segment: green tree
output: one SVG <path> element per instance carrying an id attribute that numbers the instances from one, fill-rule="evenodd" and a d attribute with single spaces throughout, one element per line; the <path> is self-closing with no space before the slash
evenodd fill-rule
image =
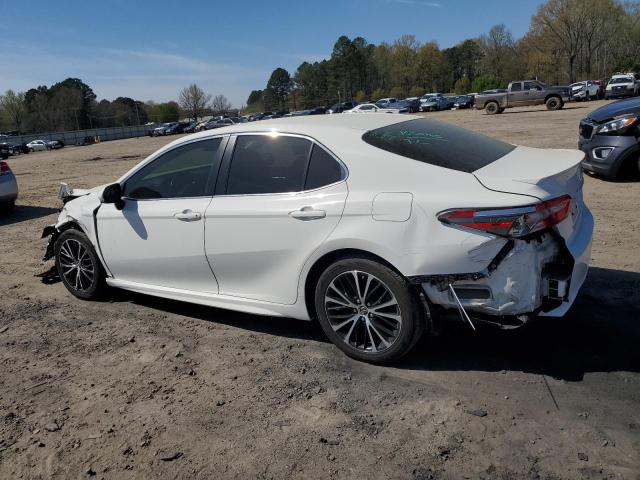
<path id="1" fill-rule="evenodd" d="M 355 100 L 360 103 L 366 101 L 368 98 L 367 94 L 362 90 L 359 90 L 357 93 L 356 91 Z"/>
<path id="2" fill-rule="evenodd" d="M 271 75 L 264 91 L 264 98 L 265 108 L 269 110 L 278 109 L 284 109 L 291 86 L 291 78 L 289 73 L 283 68 L 276 68 Z"/>
<path id="3" fill-rule="evenodd" d="M 408 96 L 411 86 L 415 85 L 417 74 L 416 68 L 417 60 L 417 51 L 419 44 L 413 35 L 404 35 L 395 41 L 392 47 L 393 71 L 394 85 L 400 87 L 401 91 L 400 96 Z"/>
<path id="4" fill-rule="evenodd" d="M 5 92 L 5 94 L 0 96 L 0 110 L 3 115 L 8 121 L 12 128 L 14 128 L 20 133 L 23 129 L 24 123 L 27 112 L 25 97 L 25 93 L 17 93 L 10 89 Z"/>
<path id="5" fill-rule="evenodd" d="M 473 80 L 471 89 L 475 92 L 481 92 L 485 90 L 500 88 L 503 86 L 502 82 L 496 77 L 492 75 L 480 75 Z"/>
<path id="6" fill-rule="evenodd" d="M 262 102 L 263 96 L 263 91 L 261 90 L 252 90 L 247 100 L 247 105 L 253 105 L 259 102 Z"/>
<path id="7" fill-rule="evenodd" d="M 395 86 L 394 88 L 393 86 L 389 92 L 389 96 L 393 98 L 402 98 L 404 94 L 404 92 L 403 88 L 399 86 Z"/>
<path id="8" fill-rule="evenodd" d="M 471 83 L 467 77 L 462 77 L 464 78 L 458 79 L 455 83 L 454 88 L 454 92 L 457 94 L 462 94 L 469 93 L 471 87 Z"/>
<path id="9" fill-rule="evenodd" d="M 411 88 L 409 93 L 410 97 L 419 97 L 425 94 L 425 90 L 423 87 L 415 86 Z"/>
<path id="10" fill-rule="evenodd" d="M 374 102 L 386 97 L 386 92 L 382 88 L 378 88 L 372 92 L 371 98 Z"/>

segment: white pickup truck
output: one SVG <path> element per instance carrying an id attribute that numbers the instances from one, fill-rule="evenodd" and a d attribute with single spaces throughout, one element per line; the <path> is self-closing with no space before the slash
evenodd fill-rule
<path id="1" fill-rule="evenodd" d="M 637 96 L 640 92 L 640 74 L 628 72 L 630 73 L 621 73 L 613 75 L 607 84 L 605 92 L 605 99 L 614 98 L 618 98 L 630 96 Z"/>

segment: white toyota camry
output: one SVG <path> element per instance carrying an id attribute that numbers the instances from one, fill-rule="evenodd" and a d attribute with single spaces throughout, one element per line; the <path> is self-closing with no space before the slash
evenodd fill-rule
<path id="1" fill-rule="evenodd" d="M 431 119 L 382 114 L 297 117 L 241 124 L 186 136 L 165 146 L 110 185 L 87 190 L 60 189 L 65 204 L 57 223 L 46 228 L 42 235 L 51 237 L 45 258 L 54 257 L 60 277 L 71 294 L 87 299 L 97 297 L 108 286 L 194 303 L 259 314 L 308 320 L 317 318 L 330 340 L 348 355 L 371 362 L 389 362 L 405 354 L 439 319 L 456 318 L 472 325 L 484 322 L 512 329 L 539 315 L 562 317 L 574 301 L 587 273 L 594 220 L 582 197 L 581 151 L 547 150 L 516 146 Z"/>

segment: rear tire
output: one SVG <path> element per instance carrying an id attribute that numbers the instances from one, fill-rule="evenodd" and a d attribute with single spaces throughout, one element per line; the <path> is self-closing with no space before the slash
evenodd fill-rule
<path id="1" fill-rule="evenodd" d="M 69 229 L 60 234 L 54 245 L 55 263 L 59 276 L 65 286 L 74 296 L 84 299 L 96 299 L 102 296 L 107 288 L 105 280 L 106 276 L 93 246 L 88 238 L 83 232 L 73 229 Z"/>
<path id="2" fill-rule="evenodd" d="M 323 272 L 318 281 L 315 291 L 315 305 L 320 325 L 329 339 L 348 356 L 362 361 L 379 364 L 383 364 L 395 361 L 408 353 L 424 331 L 424 312 L 418 297 L 407 280 L 392 269 L 371 259 L 347 257 L 336 261 Z"/>
<path id="3" fill-rule="evenodd" d="M 554 96 L 549 98 L 545 101 L 547 110 L 553 111 L 561 109 L 563 106 L 562 100 L 558 97 Z"/>
<path id="4" fill-rule="evenodd" d="M 494 101 L 490 101 L 492 102 L 488 102 L 485 106 L 486 112 L 489 115 L 493 115 L 499 113 L 501 113 L 500 110 L 499 104 Z"/>

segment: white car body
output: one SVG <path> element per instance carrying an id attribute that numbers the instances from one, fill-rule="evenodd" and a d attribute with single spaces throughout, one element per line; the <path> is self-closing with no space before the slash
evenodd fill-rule
<path id="1" fill-rule="evenodd" d="M 640 92 L 640 75 L 635 73 L 624 73 L 622 74 L 616 74 L 611 77 L 605 88 L 605 98 L 616 98 L 628 96 L 637 96 Z"/>
<path id="2" fill-rule="evenodd" d="M 597 99 L 599 91 L 599 86 L 591 81 L 580 81 L 582 82 L 577 82 L 570 85 L 571 92 L 571 96 L 575 99 Z"/>
<path id="3" fill-rule="evenodd" d="M 245 135 L 303 138 L 326 150 L 343 169 L 342 180 L 309 191 L 146 200 L 125 199 L 123 209 L 101 201 L 102 187 L 73 193 L 74 199 L 66 203 L 54 228 L 61 232 L 70 221 L 79 226 L 93 244 L 107 274 L 108 285 L 171 299 L 265 315 L 310 319 L 307 282 L 315 264 L 339 252 L 364 252 L 391 266 L 423 291 L 431 303 L 457 313 L 459 304 L 449 290 L 489 289 L 489 299 L 460 298 L 461 305 L 472 314 L 495 316 L 535 313 L 560 317 L 570 308 L 587 274 L 594 219 L 582 199 L 581 152 L 574 150 L 548 150 L 510 146 L 510 152 L 473 171 L 463 171 L 417 160 L 384 150 L 363 140 L 363 134 L 396 125 L 410 133 L 420 124 L 443 129 L 457 128 L 427 119 L 412 120 L 398 115 L 339 115 L 290 118 L 241 124 L 186 136 L 166 145 L 117 180 L 120 185 L 167 152 L 201 141 L 220 137 L 227 146 L 223 158 L 233 166 L 232 145 Z M 571 213 L 553 228 L 555 234 L 541 233 L 535 241 L 508 238 L 490 233 L 444 224 L 437 217 L 443 212 L 471 207 L 490 210 L 534 205 L 564 195 L 571 195 Z M 563 297 L 545 309 L 544 266 L 560 256 L 570 264 Z M 427 141 L 454 148 L 431 132 Z M 420 131 L 413 137 L 418 143 L 426 138 Z"/>
<path id="4" fill-rule="evenodd" d="M 34 140 L 28 143 L 27 142 L 27 146 L 30 150 L 35 151 L 41 151 L 48 150 L 49 148 L 48 143 L 42 140 Z"/>
<path id="5" fill-rule="evenodd" d="M 377 113 L 382 111 L 383 109 L 372 103 L 363 103 L 365 104 L 360 104 L 353 108 L 349 110 L 344 111 L 343 113 L 357 114 L 368 113 Z"/>

